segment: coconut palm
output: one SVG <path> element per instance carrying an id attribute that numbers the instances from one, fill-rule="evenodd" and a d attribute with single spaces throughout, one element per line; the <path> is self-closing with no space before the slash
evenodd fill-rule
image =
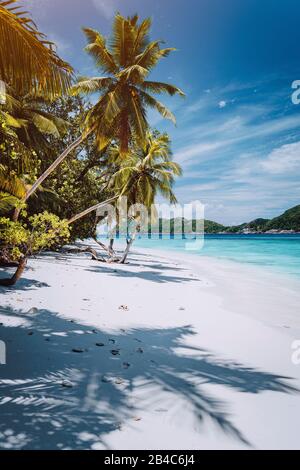
<path id="1" fill-rule="evenodd" d="M 151 131 L 147 132 L 146 140 L 143 147 L 134 146 L 126 159 L 122 159 L 120 152 L 116 151 L 115 159 L 119 159 L 120 164 L 120 168 L 115 174 L 112 179 L 110 187 L 122 196 L 126 196 L 129 205 L 142 204 L 150 210 L 158 194 L 167 199 L 171 204 L 175 204 L 177 200 L 172 188 L 175 181 L 175 177 L 181 175 L 182 171 L 179 165 L 172 160 L 172 155 L 170 147 L 170 140 L 169 135 Z"/>
<path id="2" fill-rule="evenodd" d="M 6 83 L 14 87 L 17 93 L 23 95 L 27 93 L 42 93 L 52 98 L 66 92 L 69 88 L 71 83 L 72 67 L 58 57 L 51 42 L 47 41 L 44 35 L 38 31 L 36 26 L 29 16 L 27 12 L 24 12 L 22 6 L 14 6 L 19 0 L 10 0 L 6 1 L 0 1 L 0 79 Z"/>
<path id="3" fill-rule="evenodd" d="M 12 89 L 8 86 L 5 105 L 0 110 L 0 117 L 3 124 L 0 131 L 0 140 L 5 147 L 11 149 L 10 143 L 14 146 L 15 150 L 16 158 L 11 159 L 11 152 L 8 152 L 7 158 L 2 154 L 2 161 L 10 170 L 15 171 L 16 162 L 18 165 L 17 173 L 19 177 L 32 172 L 36 165 L 38 156 L 41 158 L 43 154 L 48 153 L 51 148 L 48 138 L 50 136 L 57 138 L 63 136 L 66 131 L 69 124 L 65 121 L 48 112 L 45 111 L 45 105 L 47 101 L 40 97 L 33 96 L 28 94 L 22 97 L 16 97 Z M 14 220 L 17 220 L 19 213 L 18 207 L 14 214 Z M 23 203 L 30 185 L 28 185 L 22 199 Z M 30 178 L 27 178 L 27 182 L 30 183 Z M 2 189 L 0 180 L 0 190 Z"/>
<path id="4" fill-rule="evenodd" d="M 181 167 L 172 160 L 172 155 L 170 147 L 170 140 L 168 135 L 148 132 L 146 140 L 142 148 L 138 147 L 133 149 L 132 151 L 124 161 L 121 160 L 121 166 L 112 179 L 111 188 L 122 196 L 126 196 L 129 207 L 143 205 L 150 214 L 155 203 L 157 196 L 161 196 L 166 199 L 171 204 L 176 204 L 177 200 L 173 191 L 173 187 L 176 177 L 181 176 L 182 172 Z M 127 226 L 127 246 L 120 263 L 125 264 L 132 245 L 140 228 L 140 215 L 138 208 L 131 216 Z"/>
<path id="5" fill-rule="evenodd" d="M 120 197 L 125 196 L 127 197 L 128 206 L 131 207 L 137 204 L 142 204 L 150 212 L 155 202 L 156 197 L 160 195 L 172 204 L 176 204 L 177 200 L 173 191 L 173 187 L 176 177 L 181 176 L 182 172 L 181 167 L 172 160 L 172 155 L 170 147 L 170 140 L 168 135 L 148 131 L 146 135 L 146 139 L 142 148 L 138 145 L 132 146 L 130 151 L 124 159 L 120 148 L 114 146 L 112 150 L 111 162 L 114 166 L 118 165 L 119 168 L 112 177 L 108 188 L 115 196 L 88 209 L 69 220 L 69 224 L 71 224 L 101 207 L 106 205 L 115 203 Z M 133 214 L 129 223 L 132 227 L 128 229 L 127 246 L 125 253 L 120 262 L 125 263 L 132 245 L 139 229 L 139 214 Z M 109 249 L 112 250 L 112 244 Z"/>
<path id="6" fill-rule="evenodd" d="M 114 23 L 112 38 L 108 44 L 105 39 L 99 32 L 85 27 L 84 32 L 88 40 L 86 50 L 94 59 L 97 66 L 106 75 L 92 78 L 81 78 L 72 90 L 74 94 L 85 94 L 100 93 L 98 101 L 87 114 L 82 135 L 73 142 L 41 176 L 30 189 L 27 193 L 26 200 L 30 197 L 42 183 L 57 167 L 61 162 L 85 140 L 90 133 L 95 133 L 97 143 L 101 151 L 112 140 L 119 143 L 122 155 L 127 153 L 130 142 L 134 139 L 141 145 L 145 137 L 148 127 L 146 112 L 147 108 L 155 108 L 162 116 L 175 122 L 175 116 L 164 106 L 151 95 L 166 93 L 172 96 L 176 94 L 183 96 L 183 92 L 178 88 L 169 84 L 147 80 L 150 73 L 162 58 L 167 57 L 174 48 L 161 48 L 161 41 L 150 42 L 148 36 L 151 25 L 151 20 L 147 19 L 139 23 L 138 15 L 127 19 L 117 13 Z"/>

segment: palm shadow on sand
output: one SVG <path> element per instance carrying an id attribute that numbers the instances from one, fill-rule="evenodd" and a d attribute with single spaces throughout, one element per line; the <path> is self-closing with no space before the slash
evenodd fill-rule
<path id="1" fill-rule="evenodd" d="M 222 361 L 206 351 L 185 345 L 185 340 L 194 334 L 191 327 L 160 329 L 143 329 L 123 331 L 112 334 L 67 320 L 54 313 L 44 310 L 28 313 L 7 308 L 0 311 L 5 326 L 0 326 L 0 337 L 7 345 L 7 366 L 0 366 L 0 449 L 86 449 L 105 446 L 105 435 L 113 431 L 122 432 L 122 425 L 139 426 L 136 421 L 141 403 L 149 409 L 161 414 L 174 408 L 174 418 L 180 405 L 193 412 L 195 431 L 205 425 L 213 427 L 216 432 L 225 433 L 238 442 L 251 445 L 231 421 L 227 403 L 216 398 L 205 390 L 205 384 L 218 384 L 242 392 L 257 394 L 264 391 L 287 393 L 296 392 L 287 379 L 235 363 Z M 8 326 L 12 319 L 17 322 L 18 326 Z M 132 400 L 132 394 L 139 395 L 140 399 Z M 84 351 L 74 353 L 74 349 Z"/>

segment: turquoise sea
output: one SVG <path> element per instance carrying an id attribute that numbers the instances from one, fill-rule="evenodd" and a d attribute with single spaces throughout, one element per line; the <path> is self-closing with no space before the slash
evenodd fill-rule
<path id="1" fill-rule="evenodd" d="M 187 253 L 197 256 L 210 256 L 221 259 L 226 259 L 235 261 L 264 267 L 275 272 L 283 273 L 299 277 L 300 279 L 300 234 L 286 234 L 284 235 L 206 235 L 203 248 L 196 251 L 188 251 Z M 146 237 L 140 237 L 136 242 L 136 247 L 146 247 L 164 250 L 173 250 L 182 252 L 186 252 L 186 241 L 179 237 L 172 238 L 165 236 L 161 240 L 158 236 L 150 239 Z"/>

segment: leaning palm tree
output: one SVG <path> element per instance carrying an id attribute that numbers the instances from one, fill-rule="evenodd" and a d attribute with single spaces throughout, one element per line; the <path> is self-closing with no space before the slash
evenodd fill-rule
<path id="1" fill-rule="evenodd" d="M 134 149 L 123 162 L 121 160 L 121 167 L 111 180 L 111 188 L 122 196 L 126 196 L 129 208 L 136 206 L 137 210 L 132 213 L 127 223 L 127 246 L 120 263 L 124 264 L 126 261 L 131 248 L 140 229 L 140 221 L 141 215 L 138 209 L 138 205 L 143 205 L 150 215 L 153 216 L 153 209 L 157 196 L 159 195 L 168 200 L 170 204 L 176 204 L 177 200 L 173 191 L 173 187 L 176 177 L 181 176 L 182 170 L 180 166 L 172 160 L 172 154 L 170 148 L 170 140 L 168 134 L 163 134 L 148 132 L 146 140 L 142 148 L 138 147 Z"/>
<path id="2" fill-rule="evenodd" d="M 73 69 L 70 65 L 59 58 L 54 49 L 54 45 L 50 42 L 46 40 L 45 35 L 38 31 L 36 26 L 22 6 L 14 6 L 19 0 L 8 0 L 6 1 L 0 1 L 0 80 L 14 87 L 17 93 L 23 95 L 27 93 L 42 93 L 52 98 L 67 92 L 71 84 L 72 73 Z"/>
<path id="3" fill-rule="evenodd" d="M 175 117 L 167 108 L 153 97 L 151 93 L 156 94 L 166 93 L 172 96 L 176 94 L 183 96 L 183 92 L 178 88 L 169 84 L 147 80 L 150 73 L 162 58 L 167 57 L 174 48 L 161 48 L 161 41 L 150 42 L 148 36 L 151 25 L 151 20 L 147 19 L 139 23 L 138 16 L 127 18 L 117 14 L 114 21 L 113 36 L 108 44 L 105 39 L 99 32 L 88 28 L 83 29 L 88 41 L 86 50 L 94 59 L 99 69 L 104 72 L 104 76 L 89 78 L 81 78 L 73 88 L 73 94 L 86 94 L 99 93 L 98 101 L 87 114 L 84 122 L 82 135 L 72 143 L 40 177 L 28 191 L 25 199 L 27 200 L 66 157 L 80 145 L 93 132 L 100 150 L 113 140 L 119 143 L 122 155 L 126 155 L 130 143 L 134 138 L 139 144 L 143 143 L 148 127 L 146 112 L 147 108 L 155 108 L 162 116 L 175 122 Z"/>
<path id="4" fill-rule="evenodd" d="M 122 153 L 120 148 L 114 147 L 111 158 L 113 165 L 119 164 L 119 168 L 112 177 L 108 189 L 115 195 L 106 201 L 100 203 L 87 209 L 81 213 L 74 216 L 68 222 L 69 225 L 96 210 L 107 205 L 116 203 L 119 198 L 123 196 L 127 197 L 128 206 L 131 207 L 137 204 L 141 204 L 150 212 L 155 202 L 156 197 L 160 195 L 172 204 L 176 204 L 177 200 L 173 191 L 173 187 L 176 177 L 181 176 L 182 172 L 181 167 L 172 160 L 172 155 L 170 147 L 170 140 L 168 135 L 155 132 L 148 131 L 146 135 L 146 139 L 142 148 L 138 145 L 132 145 L 130 151 L 125 158 Z M 127 241 L 127 247 L 122 258 L 119 262 L 125 264 L 132 245 L 139 229 L 139 220 L 140 214 L 132 214 L 131 219 L 127 221 L 129 226 Z M 112 250 L 112 245 L 109 251 Z"/>

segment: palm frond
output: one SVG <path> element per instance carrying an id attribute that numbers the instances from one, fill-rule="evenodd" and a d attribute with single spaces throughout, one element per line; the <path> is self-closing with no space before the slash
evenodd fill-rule
<path id="1" fill-rule="evenodd" d="M 142 53 L 142 52 L 146 47 L 149 42 L 149 37 L 148 37 L 152 23 L 152 22 L 151 18 L 145 18 L 147 19 L 143 20 L 139 26 L 137 26 L 136 35 L 133 48 L 133 54 L 135 57 Z"/>
<path id="2" fill-rule="evenodd" d="M 110 92 L 107 96 L 107 100 L 104 115 L 105 120 L 109 121 L 107 122 L 111 122 L 120 114 L 119 97 L 116 89 L 114 92 Z"/>
<path id="3" fill-rule="evenodd" d="M 90 78 L 84 77 L 79 78 L 77 83 L 72 86 L 71 91 L 71 95 L 85 94 L 89 94 L 105 90 L 110 87 L 113 83 L 113 79 L 109 77 L 94 77 Z"/>
<path id="4" fill-rule="evenodd" d="M 136 135 L 140 143 L 142 143 L 145 137 L 148 125 L 146 118 L 146 112 L 144 107 L 140 100 L 139 95 L 135 95 L 131 96 L 130 105 L 131 113 L 133 117 L 132 122 L 133 128 Z"/>
<path id="5" fill-rule="evenodd" d="M 42 115 L 37 113 L 33 113 L 32 116 L 32 121 L 35 126 L 42 134 L 51 135 L 57 138 L 61 135 L 57 127 L 53 121 Z"/>
<path id="6" fill-rule="evenodd" d="M 0 114 L 4 121 L 7 125 L 16 129 L 18 129 L 22 127 L 25 123 L 24 121 L 17 118 L 16 118 L 7 112 L 0 111 Z"/>
<path id="7" fill-rule="evenodd" d="M 137 64 L 143 67 L 148 69 L 149 71 L 156 66 L 159 61 L 163 58 L 165 58 L 172 52 L 177 50 L 173 48 L 169 48 L 161 49 L 160 47 L 161 41 L 153 41 L 146 47 L 142 54 L 137 57 Z"/>
<path id="8" fill-rule="evenodd" d="M 153 169 L 155 170 L 169 172 L 176 176 L 182 176 L 183 172 L 181 166 L 177 163 L 172 161 L 168 161 L 166 162 L 162 162 L 153 165 Z"/>
<path id="9" fill-rule="evenodd" d="M 121 67 L 127 67 L 132 61 L 132 55 L 136 36 L 135 33 L 135 22 L 132 24 L 131 20 L 123 17 L 119 14 L 117 14 L 114 19 L 113 32 L 113 37 L 111 43 L 111 47 L 114 58 L 116 63 Z"/>
<path id="10" fill-rule="evenodd" d="M 18 205 L 19 201 L 19 199 L 6 193 L 0 192 L 0 215 L 3 215 L 8 213 L 9 212 Z"/>
<path id="11" fill-rule="evenodd" d="M 109 52 L 107 48 L 105 39 L 99 32 L 89 28 L 82 28 L 89 42 L 85 49 L 94 59 L 97 66 L 107 73 L 113 73 L 117 71 L 117 66 L 114 59 L 113 55 Z"/>
<path id="12" fill-rule="evenodd" d="M 16 198 L 21 199 L 26 195 L 26 187 L 25 185 L 21 179 L 14 175 L 9 174 L 9 172 L 2 169 L 1 171 L 0 169 L 0 190 L 3 192 L 7 193 L 7 194 Z"/>
<path id="13" fill-rule="evenodd" d="M 144 89 L 153 93 L 159 94 L 163 93 L 167 93 L 171 96 L 173 96 L 177 94 L 183 97 L 185 96 L 184 92 L 179 88 L 173 85 L 165 83 L 153 81 L 144 81 L 141 86 Z"/>
<path id="14" fill-rule="evenodd" d="M 145 103 L 152 108 L 157 110 L 164 118 L 170 120 L 176 125 L 176 119 L 173 113 L 166 107 L 160 102 L 147 93 L 145 92 L 141 92 L 141 94 Z"/>
<path id="15" fill-rule="evenodd" d="M 26 12 L 19 11 L 14 5 L 18 0 L 0 1 L 0 73 L 1 79 L 7 83 L 12 85 L 18 93 L 23 94 L 29 92 L 37 94 L 41 92 L 53 98 L 67 92 L 70 86 L 72 77 L 73 70 L 71 66 L 59 58 L 54 49 L 54 44 L 46 40 L 44 35 L 37 30 L 36 26 Z"/>
<path id="16" fill-rule="evenodd" d="M 146 76 L 148 75 L 149 71 L 145 68 L 139 65 L 134 64 L 121 70 L 116 76 L 120 79 L 124 79 L 128 81 L 128 82 L 137 83 L 143 83 Z"/>

